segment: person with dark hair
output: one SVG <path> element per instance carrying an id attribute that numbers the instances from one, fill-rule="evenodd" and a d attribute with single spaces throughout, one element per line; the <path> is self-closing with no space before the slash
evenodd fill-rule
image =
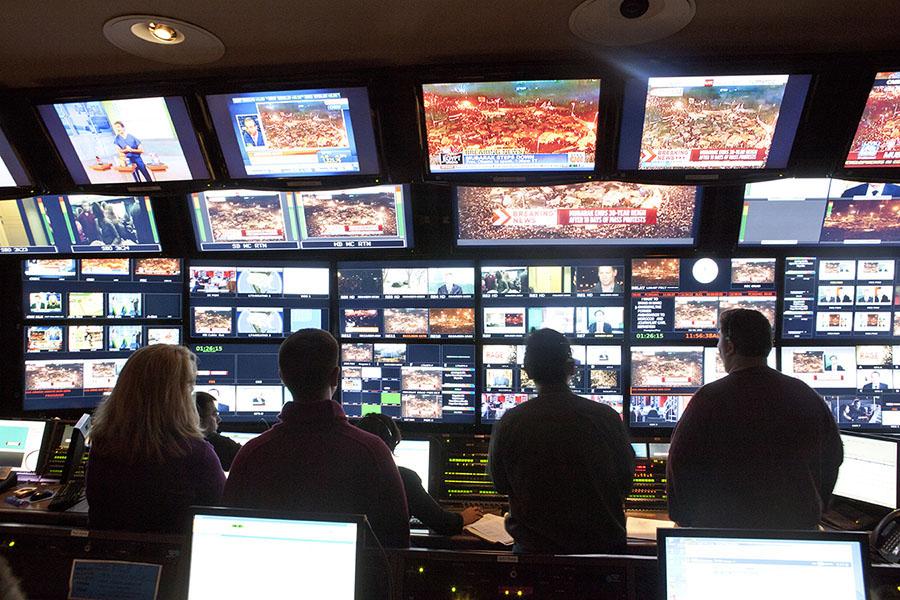
<path id="1" fill-rule="evenodd" d="M 498 492 L 509 495 L 510 511 L 505 527 L 515 541 L 514 550 L 521 552 L 567 554 L 622 552 L 627 547 L 623 501 L 631 489 L 634 466 L 634 453 L 621 418 L 611 407 L 582 398 L 571 391 L 568 382 L 576 370 L 568 340 L 556 330 L 541 329 L 528 336 L 524 361 L 525 371 L 536 384 L 538 396 L 507 411 L 493 430 L 489 452 L 489 471 Z"/>
<path id="2" fill-rule="evenodd" d="M 339 404 L 332 399 L 338 385 L 340 375 L 338 342 L 327 332 L 317 329 L 303 329 L 294 333 L 281 344 L 278 360 L 281 379 L 292 395 L 292 401 L 284 403 L 277 425 L 246 443 L 233 462 L 225 489 L 224 503 L 229 506 L 298 512 L 365 514 L 380 542 L 386 546 L 406 548 L 409 544 L 409 517 L 401 478 L 390 452 L 381 439 L 351 425 Z"/>
<path id="3" fill-rule="evenodd" d="M 679 526 L 751 529 L 815 529 L 831 495 L 843 457 L 843 450 L 834 417 L 822 397 L 800 380 L 785 375 L 767 366 L 767 359 L 772 347 L 772 329 L 767 318 L 756 310 L 732 309 L 720 313 L 718 351 L 728 375 L 699 389 L 688 404 L 672 436 L 667 466 L 669 515 Z"/>
<path id="4" fill-rule="evenodd" d="M 142 155 L 144 152 L 141 141 L 131 134 L 126 131 L 126 127 L 122 121 L 116 121 L 113 125 L 115 136 L 113 142 L 116 147 L 117 152 L 127 161 L 127 164 L 134 165 L 135 169 L 131 172 L 136 183 L 141 181 L 141 174 L 147 182 L 151 182 L 152 178 L 143 160 Z"/>
<path id="5" fill-rule="evenodd" d="M 210 443 L 219 459 L 224 471 L 229 471 L 235 457 L 241 448 L 240 444 L 229 438 L 218 433 L 218 427 L 221 422 L 219 415 L 216 398 L 207 392 L 197 391 L 194 395 L 200 420 L 200 429 L 204 433 L 206 441 Z"/>
<path id="6" fill-rule="evenodd" d="M 462 532 L 463 527 L 479 520 L 483 515 L 482 507 L 472 506 L 459 513 L 444 510 L 426 491 L 418 474 L 414 471 L 402 466 L 397 466 L 403 483 L 410 515 L 418 519 L 424 525 L 440 535 L 455 535 Z M 392 453 L 402 440 L 401 432 L 391 417 L 383 414 L 370 413 L 357 422 L 357 427 L 381 438 Z"/>

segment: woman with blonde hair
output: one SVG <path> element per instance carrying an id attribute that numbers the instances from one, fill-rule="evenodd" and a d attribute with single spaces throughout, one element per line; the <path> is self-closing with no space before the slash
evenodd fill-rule
<path id="1" fill-rule="evenodd" d="M 86 492 L 89 505 L 89 523 L 92 528 L 134 531 L 183 532 L 189 527 L 187 508 L 192 505 L 214 505 L 221 499 L 225 478 L 219 461 L 211 445 L 205 441 L 192 393 L 196 375 L 196 357 L 183 346 L 158 344 L 138 349 L 127 361 L 112 392 L 97 408 L 93 417 L 91 435 L 91 451 L 87 469 Z"/>

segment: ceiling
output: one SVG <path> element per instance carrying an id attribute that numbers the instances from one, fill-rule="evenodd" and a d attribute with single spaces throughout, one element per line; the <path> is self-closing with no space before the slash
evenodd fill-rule
<path id="1" fill-rule="evenodd" d="M 380 0 L 376 1 L 326 0 L 233 2 L 228 0 L 158 0 L 150 4 L 128 0 L 113 3 L 48 0 L 41 2 L 4 2 L 0 41 L 0 85 L 11 87 L 49 86 L 111 76 L 133 77 L 174 73 L 191 76 L 254 66 L 348 64 L 356 66 L 393 66 L 489 62 L 493 60 L 538 61 L 618 60 L 691 55 L 829 53 L 861 54 L 894 51 L 900 38 L 900 1 L 890 0 L 850 2 L 846 0 L 784 0 L 760 2 L 697 0 L 696 18 L 684 30 L 665 40 L 626 50 L 610 50 L 580 41 L 568 29 L 569 14 L 582 0 Z M 224 43 L 227 51 L 220 61 L 204 67 L 175 67 L 133 57 L 115 48 L 102 37 L 101 27 L 110 17 L 147 11 L 192 22 L 215 33 Z"/>

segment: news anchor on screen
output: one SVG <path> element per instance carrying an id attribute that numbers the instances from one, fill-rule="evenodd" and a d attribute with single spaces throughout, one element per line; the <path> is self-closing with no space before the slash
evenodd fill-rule
<path id="1" fill-rule="evenodd" d="M 153 181 L 150 174 L 142 158 L 143 150 L 141 141 L 131 134 L 127 133 L 125 125 L 122 121 L 116 121 L 113 126 L 116 133 L 114 143 L 117 148 L 118 153 L 124 157 L 130 164 L 135 166 L 133 173 L 134 181 L 141 181 L 140 174 L 144 177 L 147 182 Z"/>
<path id="2" fill-rule="evenodd" d="M 591 291 L 594 293 L 614 293 L 619 294 L 623 292 L 623 285 L 621 281 L 617 279 L 618 271 L 615 267 L 609 266 L 601 266 L 597 268 L 598 276 L 598 283 L 594 285 Z"/>
<path id="3" fill-rule="evenodd" d="M 437 294 L 442 295 L 459 295 L 463 293 L 463 288 L 454 282 L 453 274 L 449 273 L 445 273 L 443 280 L 443 284 L 437 289 Z"/>
<path id="4" fill-rule="evenodd" d="M 243 119 L 242 135 L 243 141 L 246 146 L 264 146 L 265 142 L 262 133 L 259 129 L 257 122 L 253 117 L 248 116 Z"/>
<path id="5" fill-rule="evenodd" d="M 873 371 L 870 375 L 869 382 L 862 386 L 862 391 L 887 390 L 889 385 L 880 381 L 880 373 L 877 371 Z"/>
<path id="6" fill-rule="evenodd" d="M 613 332 L 612 326 L 608 321 L 607 323 L 605 312 L 601 309 L 593 311 L 593 321 L 588 324 L 588 333 L 600 333 L 609 334 Z"/>

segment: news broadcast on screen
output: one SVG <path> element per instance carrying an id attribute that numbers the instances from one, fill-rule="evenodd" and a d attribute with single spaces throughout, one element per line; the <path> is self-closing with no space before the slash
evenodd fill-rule
<path id="1" fill-rule="evenodd" d="M 344 175 L 378 174 L 379 166 L 367 89 L 358 87 L 344 88 L 271 91 L 208 95 L 206 99 L 230 177 L 235 179 L 301 177 Z"/>
<path id="2" fill-rule="evenodd" d="M 590 171 L 594 169 L 598 134 L 600 83 L 599 79 L 575 79 L 571 80 L 551 80 L 439 83 L 422 85 L 422 98 L 429 170 L 433 173 L 471 173 L 509 171 L 516 172 L 539 171 L 551 172 Z"/>
<path id="3" fill-rule="evenodd" d="M 900 164 L 900 72 L 878 72 L 876 76 L 844 164 L 844 168 L 897 168 Z"/>
<path id="4" fill-rule="evenodd" d="M 456 187 L 455 194 L 457 213 L 457 243 L 461 246 L 487 246 L 518 245 L 522 243 L 549 245 L 690 245 L 694 243 L 699 207 L 699 188 L 691 186 L 660 186 L 607 181 L 554 186 L 500 187 Z"/>

